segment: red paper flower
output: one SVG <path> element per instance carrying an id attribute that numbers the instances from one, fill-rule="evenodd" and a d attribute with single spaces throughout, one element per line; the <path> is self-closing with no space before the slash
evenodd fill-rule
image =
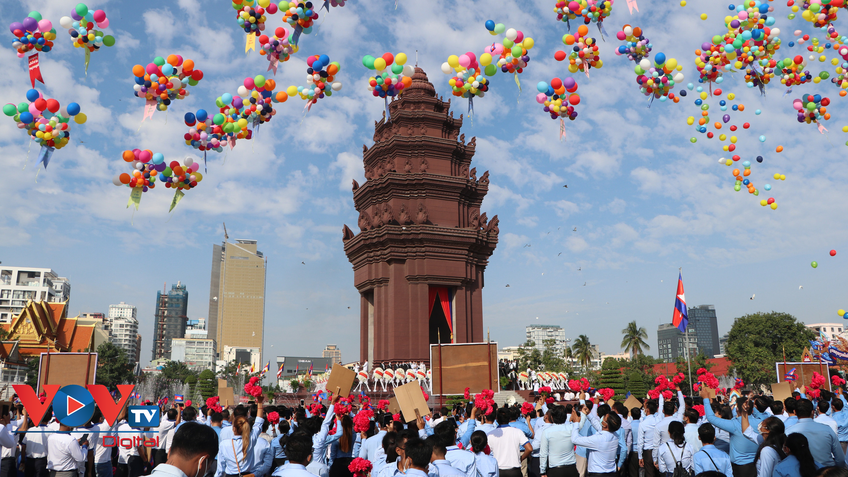
<path id="1" fill-rule="evenodd" d="M 374 412 L 370 409 L 360 411 L 353 419 L 354 427 L 354 431 L 358 433 L 365 432 L 370 428 L 370 419 L 374 416 Z"/>
<path id="2" fill-rule="evenodd" d="M 550 395 L 552 391 L 550 387 L 548 386 L 544 386 L 539 389 L 539 393 L 544 397 L 546 397 Z"/>
<path id="3" fill-rule="evenodd" d="M 698 411 L 700 417 L 701 415 L 701 417 L 705 416 L 705 410 L 703 405 L 701 404 L 698 405 L 694 405 L 691 407 L 697 411 Z"/>
<path id="4" fill-rule="evenodd" d="M 704 372 L 706 373 L 699 374 L 698 378 L 699 382 L 708 387 L 712 389 L 717 389 L 719 386 L 719 382 L 717 378 L 713 374 L 709 372 Z"/>
<path id="5" fill-rule="evenodd" d="M 831 378 L 832 385 L 836 387 L 840 387 L 846 383 L 846 381 L 839 376 L 834 374 Z"/>
<path id="6" fill-rule="evenodd" d="M 401 418 L 400 413 L 398 413 L 393 415 L 393 421 L 400 422 L 401 422 Z"/>
<path id="7" fill-rule="evenodd" d="M 464 391 L 464 399 L 467 401 L 471 399 L 470 396 L 470 388 L 468 387 L 466 387 Z"/>
<path id="8" fill-rule="evenodd" d="M 648 391 L 648 395 L 650 399 L 658 399 L 659 397 L 659 391 L 656 389 L 652 389 Z"/>
<path id="9" fill-rule="evenodd" d="M 584 377 L 585 378 L 581 378 L 581 390 L 584 391 L 588 391 L 591 387 L 588 379 Z"/>
<path id="10" fill-rule="evenodd" d="M 546 404 L 548 404 L 549 405 L 554 403 L 555 401 L 556 400 L 552 397 L 549 397 L 545 399 Z"/>
<path id="11" fill-rule="evenodd" d="M 703 368 L 699 368 L 696 372 L 697 375 L 700 375 L 707 372 L 707 369 Z"/>
<path id="12" fill-rule="evenodd" d="M 370 461 L 363 458 L 358 457 L 353 459 L 349 465 L 348 470 L 353 474 L 358 477 L 364 477 L 370 473 L 372 469 L 372 465 Z"/>
<path id="13" fill-rule="evenodd" d="M 251 377 L 248 383 L 247 382 L 244 386 L 245 393 L 254 397 L 258 397 L 262 394 L 262 390 L 261 386 L 256 384 L 260 381 L 258 377 Z M 185 404 L 190 407 L 190 400 Z"/>
<path id="14" fill-rule="evenodd" d="M 811 381 L 809 388 L 818 389 L 822 387 L 827 381 L 825 377 L 817 372 L 814 372 Z"/>
<path id="15" fill-rule="evenodd" d="M 334 411 L 336 415 L 342 415 L 349 414 L 352 409 L 352 400 L 349 396 L 345 398 L 340 398 L 338 402 L 335 404 Z"/>
<path id="16" fill-rule="evenodd" d="M 223 408 L 219 404 L 219 398 L 218 396 L 214 396 L 209 398 L 206 400 L 206 406 L 214 411 L 219 413 L 222 412 Z"/>
<path id="17" fill-rule="evenodd" d="M 479 409 L 484 412 L 485 415 L 488 415 L 492 413 L 494 409 L 494 391 L 490 390 L 484 390 L 478 394 L 474 396 L 475 406 Z"/>
<path id="18" fill-rule="evenodd" d="M 685 377 L 683 373 L 678 373 L 677 375 L 673 377 L 672 382 L 674 385 L 678 385 L 684 381 Z"/>
<path id="19" fill-rule="evenodd" d="M 280 417 L 278 412 L 274 411 L 269 413 L 268 412 L 267 418 L 270 423 L 274 425 L 278 424 L 280 420 Z"/>
<path id="20" fill-rule="evenodd" d="M 309 411 L 311 415 L 315 416 L 319 416 L 321 415 L 323 410 L 321 404 L 318 403 L 314 403 L 309 406 Z"/>
<path id="21" fill-rule="evenodd" d="M 421 387 L 421 391 L 424 397 L 424 400 L 427 401 L 429 400 L 429 396 L 426 391 L 425 391 L 423 387 Z"/>
<path id="22" fill-rule="evenodd" d="M 821 394 L 821 390 L 817 388 L 812 388 L 814 389 L 808 389 L 806 393 L 806 394 L 809 399 L 816 399 L 820 398 Z"/>
<path id="23" fill-rule="evenodd" d="M 581 382 L 578 380 L 571 379 L 570 381 L 569 379 L 567 384 L 569 389 L 573 391 L 580 391 L 581 389 Z"/>
<path id="24" fill-rule="evenodd" d="M 614 390 L 610 388 L 604 388 L 598 390 L 598 394 L 599 392 L 603 397 L 605 401 L 609 401 L 615 394 Z"/>
<path id="25" fill-rule="evenodd" d="M 379 400 L 378 402 L 377 409 L 383 411 L 387 411 L 389 406 L 390 402 L 389 400 Z"/>
<path id="26" fill-rule="evenodd" d="M 662 392 L 663 397 L 667 400 L 669 400 L 673 398 L 673 392 L 670 390 L 666 390 Z"/>
<path id="27" fill-rule="evenodd" d="M 521 414 L 525 416 L 533 414 L 535 411 L 534 407 L 531 403 L 527 402 L 524 402 L 521 407 Z"/>

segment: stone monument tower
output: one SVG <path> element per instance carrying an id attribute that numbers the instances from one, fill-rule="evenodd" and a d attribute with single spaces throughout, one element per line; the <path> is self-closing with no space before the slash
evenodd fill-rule
<path id="1" fill-rule="evenodd" d="M 499 231 L 497 215 L 490 219 L 479 210 L 490 185 L 487 171 L 479 177 L 470 164 L 476 148 L 476 137 L 466 143 L 465 134 L 460 134 L 463 117 L 455 118 L 450 111 L 450 102 L 436 97 L 435 90 L 422 69 L 416 67 L 411 84 L 388 108 L 390 117 L 375 123 L 374 146 L 362 146 L 366 181 L 362 186 L 353 181 L 353 194 L 360 232 L 356 235 L 346 224 L 343 229 L 344 250 L 354 269 L 354 284 L 361 294 L 360 360 L 372 362 L 429 361 L 429 345 L 433 343 L 467 343 L 483 341 L 482 294 L 485 267 L 497 244 Z"/>

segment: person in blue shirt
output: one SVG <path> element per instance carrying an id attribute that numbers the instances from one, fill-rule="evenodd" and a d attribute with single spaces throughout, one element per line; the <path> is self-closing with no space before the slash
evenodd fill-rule
<path id="1" fill-rule="evenodd" d="M 774 468 L 785 456 L 783 449 L 786 438 L 783 422 L 775 416 L 771 416 L 762 421 L 757 428 L 749 425 L 747 412 L 741 412 L 741 421 L 743 432 L 746 438 L 759 445 L 755 461 L 758 476 L 772 476 Z M 750 401 L 745 403 L 745 411 L 750 405 Z"/>
<path id="2" fill-rule="evenodd" d="M 843 449 L 843 452 L 848 451 L 848 412 L 845 408 L 847 403 L 842 393 L 838 392 L 838 399 L 834 398 L 831 406 L 833 411 L 832 418 L 837 422 L 837 436 Z"/>
<path id="3" fill-rule="evenodd" d="M 454 467 L 460 470 L 468 477 L 476 477 L 476 469 L 474 455 L 461 449 L 457 444 L 461 444 L 464 448 L 469 446 L 471 436 L 476 428 L 476 417 L 478 409 L 475 407 L 471 413 L 471 418 L 468 426 L 465 432 L 462 436 L 457 436 L 458 428 L 452 421 L 444 421 L 435 426 L 434 432 L 442 441 L 446 448 L 446 460 Z"/>
<path id="4" fill-rule="evenodd" d="M 784 425 L 787 430 L 793 426 L 799 421 L 795 413 L 796 409 L 797 401 L 794 397 L 789 397 L 784 400 L 784 410 L 788 416 L 784 421 Z"/>
<path id="5" fill-rule="evenodd" d="M 167 457 L 167 461 L 156 466 L 150 474 L 155 477 L 201 477 L 211 471 L 214 458 L 219 453 L 218 440 L 216 435 L 204 425 L 196 423 L 188 423 L 175 432 L 171 450 Z"/>
<path id="6" fill-rule="evenodd" d="M 481 477 L 499 477 L 499 469 L 497 461 L 494 457 L 487 455 L 484 451 L 488 444 L 487 436 L 485 432 L 479 430 L 472 433 L 470 444 L 475 457 L 477 471 Z"/>
<path id="7" fill-rule="evenodd" d="M 526 416 L 524 420 L 520 419 L 521 415 L 520 407 L 511 409 L 509 426 L 519 429 L 523 432 L 528 439 L 533 439 L 534 433 L 530 421 L 531 415 Z"/>
<path id="8" fill-rule="evenodd" d="M 720 418 L 713 413 L 710 402 L 708 389 L 704 386 L 700 392 L 704 406 L 705 414 L 710 424 L 729 433 L 730 437 L 730 457 L 733 468 L 734 477 L 757 477 L 756 466 L 754 462 L 756 457 L 758 446 L 744 435 L 741 426 L 741 418 L 737 416 L 731 420 L 727 420 Z M 746 398 L 738 398 L 736 402 L 737 408 L 742 413 L 742 407 L 747 400 Z M 760 420 L 749 417 L 750 426 L 759 426 Z"/>
<path id="9" fill-rule="evenodd" d="M 800 399 L 796 405 L 796 414 L 799 422 L 786 430 L 787 434 L 802 433 L 807 437 L 812 454 L 816 462 L 826 467 L 833 466 L 846 467 L 845 455 L 836 435 L 830 427 L 824 424 L 814 422 L 812 418 L 813 410 L 813 405 L 811 401 L 806 399 Z"/>
<path id="10" fill-rule="evenodd" d="M 428 437 L 425 441 L 428 445 L 432 447 L 431 462 L 429 466 L 431 476 L 444 477 L 464 477 L 465 474 L 450 464 L 445 458 L 446 450 L 441 438 L 436 435 Z"/>
<path id="11" fill-rule="evenodd" d="M 404 447 L 404 465 L 407 477 L 428 477 L 428 473 L 430 469 L 430 464 L 432 457 L 432 447 L 421 439 L 408 439 Z"/>
<path id="12" fill-rule="evenodd" d="M 803 434 L 795 433 L 787 436 L 784 446 L 784 450 L 787 455 L 782 461 L 775 466 L 773 473 L 773 477 L 815 477 L 818 473 L 820 466 L 814 460 L 810 450 L 807 438 Z"/>
<path id="13" fill-rule="evenodd" d="M 287 436 L 284 449 L 289 461 L 287 464 L 276 469 L 272 475 L 275 477 L 315 477 L 315 475 L 306 470 L 306 466 L 310 463 L 313 453 L 312 437 L 303 432 L 297 432 Z"/>
<path id="14" fill-rule="evenodd" d="M 540 446 L 540 473 L 542 477 L 575 477 L 579 475 L 576 465 L 576 460 L 572 438 L 572 425 L 566 422 L 572 410 L 572 404 L 564 406 L 553 406 L 550 412 L 552 425 L 543 431 Z"/>
<path id="15" fill-rule="evenodd" d="M 278 437 L 272 440 L 271 445 L 272 451 L 274 455 L 274 459 L 272 465 L 272 472 L 281 466 L 285 464 L 286 456 L 283 448 L 285 442 L 285 438 L 290 434 L 291 426 L 289 422 L 285 420 L 281 420 L 277 426 Z"/>
<path id="16" fill-rule="evenodd" d="M 274 455 L 270 443 L 263 438 L 259 437 L 256 441 L 254 448 L 254 467 L 249 471 L 257 477 L 266 477 L 270 474 L 273 462 L 273 457 Z M 269 424 L 267 421 L 263 424 L 263 432 L 266 432 Z"/>
<path id="17" fill-rule="evenodd" d="M 221 441 L 217 458 L 217 469 L 214 477 L 229 477 L 250 472 L 254 465 L 254 448 L 261 432 L 264 421 L 264 396 L 257 397 L 257 416 L 252 427 L 245 416 L 240 416 L 235 419 L 232 427 L 233 437 Z"/>
<path id="18" fill-rule="evenodd" d="M 533 410 L 539 416 L 532 425 L 534 436 L 531 442 L 533 450 L 530 457 L 527 470 L 528 474 L 528 477 L 540 477 L 540 448 L 543 431 L 550 426 L 550 410 L 545 413 L 540 409 L 537 411 Z"/>
<path id="19" fill-rule="evenodd" d="M 701 449 L 693 455 L 694 467 L 694 471 L 696 475 L 706 472 L 716 471 L 729 477 L 733 477 L 732 465 L 728 454 L 718 449 L 714 444 L 716 432 L 714 427 L 711 424 L 707 423 L 701 425 L 698 430 L 699 434 L 699 439 L 702 445 Z"/>
<path id="20" fill-rule="evenodd" d="M 330 445 L 330 451 L 328 464 L 330 469 L 330 474 L 334 474 L 333 466 L 342 466 L 345 470 L 352 460 L 353 456 L 359 454 L 360 439 L 360 435 L 353 432 L 353 420 L 348 414 L 341 416 L 337 416 L 336 432 L 334 435 Z"/>
<path id="21" fill-rule="evenodd" d="M 631 425 L 632 445 L 627 466 L 629 476 L 638 477 L 639 473 L 639 459 L 638 442 L 640 434 L 639 427 L 641 423 L 642 412 L 640 408 L 633 407 L 629 412 L 631 420 Z"/>

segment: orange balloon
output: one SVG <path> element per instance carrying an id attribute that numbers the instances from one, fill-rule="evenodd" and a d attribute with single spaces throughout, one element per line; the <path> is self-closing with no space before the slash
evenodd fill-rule
<path id="1" fill-rule="evenodd" d="M 126 173 L 122 173 L 119 177 L 121 183 L 124 184 L 129 184 L 130 180 L 131 182 L 131 177 L 130 175 Z"/>
<path id="2" fill-rule="evenodd" d="M 776 151 L 778 153 L 782 152 L 784 148 L 782 147 L 784 146 L 777 146 Z"/>
<path id="3" fill-rule="evenodd" d="M 642 31 L 640 27 L 634 27 L 633 30 L 633 36 L 638 37 L 642 35 Z"/>
<path id="4" fill-rule="evenodd" d="M 743 173 L 743 176 L 747 177 L 748 176 L 751 174 L 751 170 L 749 169 L 745 169 Z"/>
<path id="5" fill-rule="evenodd" d="M 743 104 L 739 104 L 738 106 L 738 110 L 740 111 L 744 111 L 745 107 Z"/>
<path id="6" fill-rule="evenodd" d="M 166 60 L 168 64 L 169 64 L 173 66 L 178 66 L 179 64 L 179 57 L 176 55 L 174 55 L 173 54 L 168 56 Z"/>
<path id="7" fill-rule="evenodd" d="M 588 27 L 585 25 L 580 25 L 578 28 L 578 35 L 582 37 L 582 36 L 586 36 L 588 33 Z"/>
<path id="8" fill-rule="evenodd" d="M 185 59 L 183 63 L 183 72 L 189 72 L 193 70 L 195 65 L 194 64 L 193 60 L 189 59 Z"/>
<path id="9" fill-rule="evenodd" d="M 722 127 L 721 123 L 717 122 L 715 122 L 714 125 L 715 129 L 719 130 L 723 128 Z"/>
<path id="10" fill-rule="evenodd" d="M 740 175 L 736 175 L 736 180 L 741 182 L 743 179 L 744 178 Z"/>
<path id="11" fill-rule="evenodd" d="M 332 64 L 328 65 L 326 72 L 327 70 L 328 75 L 335 75 L 339 70 L 338 66 L 334 64 Z"/>
<path id="12" fill-rule="evenodd" d="M 575 42 L 575 38 L 574 36 L 569 34 L 570 35 L 566 35 L 564 40 L 565 44 L 569 45 L 573 45 Z"/>
<path id="13" fill-rule="evenodd" d="M 848 91 L 842 90 L 839 93 L 839 95 L 842 97 L 846 97 L 844 96 L 848 95 Z"/>
<path id="14" fill-rule="evenodd" d="M 827 113 L 823 115 L 825 120 L 829 120 L 831 115 L 829 114 L 831 113 Z"/>
<path id="15" fill-rule="evenodd" d="M 122 154 L 122 158 L 127 162 L 131 162 L 135 160 L 135 157 L 133 151 L 129 150 L 125 150 Z"/>
<path id="16" fill-rule="evenodd" d="M 287 101 L 288 97 L 287 93 L 284 91 L 278 91 L 276 95 L 276 101 L 281 103 Z"/>
<path id="17" fill-rule="evenodd" d="M 733 176 L 738 176 L 740 172 L 741 171 L 737 168 L 738 169 L 734 169 L 732 173 Z"/>
<path id="18" fill-rule="evenodd" d="M 145 70 L 143 66 L 139 65 L 135 65 L 132 70 L 135 77 L 144 77 L 145 75 Z"/>

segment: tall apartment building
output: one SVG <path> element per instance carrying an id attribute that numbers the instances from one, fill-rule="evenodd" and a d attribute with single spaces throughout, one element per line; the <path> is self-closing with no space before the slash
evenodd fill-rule
<path id="1" fill-rule="evenodd" d="M 201 339 L 189 338 L 187 334 L 187 338 L 174 338 L 171 342 L 171 360 L 182 362 L 191 369 L 199 371 L 207 369 L 215 370 L 215 353 L 213 340 L 203 338 Z"/>
<path id="2" fill-rule="evenodd" d="M 267 260 L 261 252 L 257 250 L 257 241 L 237 239 L 233 242 L 224 242 L 221 246 L 213 245 L 213 257 L 211 278 L 210 305 L 208 320 L 208 337 L 215 340 L 217 355 L 222 356 L 225 347 L 246 348 L 262 348 L 264 325 L 265 285 Z"/>
<path id="3" fill-rule="evenodd" d="M 187 313 L 188 293 L 185 286 L 179 282 L 171 287 L 170 292 L 157 292 L 152 359 L 171 359 L 171 341 L 176 338 L 184 338 L 187 324 Z"/>
<path id="4" fill-rule="evenodd" d="M 688 313 L 690 332 L 690 340 L 692 340 L 692 334 L 694 334 L 694 339 L 700 352 L 710 359 L 721 353 L 716 313 L 714 305 L 701 305 L 688 308 Z"/>
<path id="5" fill-rule="evenodd" d="M 20 314 L 26 305 L 28 300 L 60 303 L 69 300 L 71 287 L 67 278 L 59 277 L 53 270 L 45 268 L 19 267 L 3 266 L 0 269 L 0 323 L 10 323 L 13 316 Z"/>
<path id="6" fill-rule="evenodd" d="M 535 348 L 542 352 L 544 351 L 544 340 L 554 340 L 556 352 L 560 355 L 564 353 L 567 342 L 564 329 L 562 327 L 554 325 L 531 325 L 526 327 L 526 340 L 535 342 Z"/>
<path id="7" fill-rule="evenodd" d="M 124 350 L 127 356 L 128 360 L 138 362 L 139 351 L 137 310 L 135 306 L 122 302 L 109 306 L 108 318 L 107 318 L 111 343 Z"/>
<path id="8" fill-rule="evenodd" d="M 331 358 L 331 365 L 337 363 L 341 364 L 342 360 L 340 348 L 335 344 L 329 344 L 325 346 L 322 352 L 322 358 Z"/>

